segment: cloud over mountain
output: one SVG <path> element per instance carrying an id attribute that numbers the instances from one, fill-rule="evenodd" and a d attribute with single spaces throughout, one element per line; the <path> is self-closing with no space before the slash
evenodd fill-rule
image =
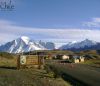
<path id="1" fill-rule="evenodd" d="M 76 40 L 77 41 L 82 40 L 87 38 L 92 40 L 99 41 L 100 41 L 100 30 L 94 29 L 93 30 L 87 29 L 73 28 L 59 29 L 51 28 L 53 29 L 43 28 L 36 28 L 26 27 L 20 26 L 13 22 L 5 20 L 0 20 L 0 44 L 3 43 L 7 42 L 19 37 L 24 35 L 28 36 L 33 39 L 35 40 L 39 40 L 50 41 L 57 43 L 64 43 Z M 97 19 L 95 20 L 99 22 L 99 19 Z"/>

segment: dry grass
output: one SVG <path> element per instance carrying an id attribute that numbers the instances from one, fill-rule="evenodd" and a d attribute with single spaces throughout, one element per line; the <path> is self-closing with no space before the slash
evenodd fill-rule
<path id="1" fill-rule="evenodd" d="M 40 69 L 41 70 L 33 68 L 27 69 L 23 69 L 17 70 L 16 67 L 17 60 L 16 58 L 10 59 L 0 57 L 0 86 L 71 86 L 70 84 L 66 82 L 61 78 L 57 78 L 51 77 L 51 75 L 44 70 Z"/>
<path id="2" fill-rule="evenodd" d="M 17 63 L 17 59 L 15 58 L 11 59 L 3 58 L 0 57 L 0 67 L 16 67 Z"/>
<path id="3" fill-rule="evenodd" d="M 89 59 L 91 60 L 87 60 L 83 63 L 81 64 L 85 64 L 95 67 L 100 68 L 100 59 Z"/>
<path id="4" fill-rule="evenodd" d="M 0 68 L 0 86 L 72 86 L 63 80 L 64 79 L 58 78 L 49 77 L 48 72 L 47 74 L 45 70 L 31 69 L 25 69 L 19 70 L 5 69 Z"/>

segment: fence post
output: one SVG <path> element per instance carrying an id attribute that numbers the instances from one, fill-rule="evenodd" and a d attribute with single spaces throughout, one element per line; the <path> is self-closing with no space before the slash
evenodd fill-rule
<path id="1" fill-rule="evenodd" d="M 39 54 L 38 56 L 38 66 L 39 70 L 41 67 L 40 56 Z"/>
<path id="2" fill-rule="evenodd" d="M 20 54 L 17 59 L 17 68 L 19 71 L 20 67 Z"/>

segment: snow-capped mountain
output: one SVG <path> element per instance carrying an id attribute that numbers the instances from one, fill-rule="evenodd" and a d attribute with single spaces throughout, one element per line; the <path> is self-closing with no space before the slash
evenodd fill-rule
<path id="1" fill-rule="evenodd" d="M 77 51 L 82 50 L 95 49 L 97 49 L 96 47 L 100 45 L 100 43 L 87 39 L 84 40 L 79 42 L 75 41 L 67 43 L 67 44 L 60 47 L 59 49 L 64 50 L 71 50 L 73 51 L 76 50 L 74 51 L 79 50 Z M 99 50 L 100 48 L 100 47 L 98 47 Z"/>
<path id="2" fill-rule="evenodd" d="M 32 41 L 29 37 L 23 36 L 19 38 L 5 44 L 0 46 L 0 51 L 12 53 L 18 53 L 31 51 L 38 50 L 53 50 L 57 47 L 54 46 L 56 46 L 56 42 L 55 44 L 51 42 L 45 42 L 41 41 L 41 40 L 37 42 L 38 41 Z M 100 43 L 98 42 L 97 42 L 87 39 L 84 40 L 79 42 L 78 40 L 78 42 L 76 41 L 71 42 L 67 43 L 66 44 L 61 46 L 62 47 L 60 47 L 56 49 L 63 50 L 69 50 L 73 51 L 88 50 L 99 50 L 100 48 Z"/>
<path id="3" fill-rule="evenodd" d="M 38 50 L 47 50 L 48 49 L 47 45 L 48 46 L 50 45 L 48 44 L 45 45 L 47 46 L 43 46 L 41 43 L 30 40 L 30 38 L 25 36 L 23 36 L 17 39 L 7 43 L 1 46 L 0 47 L 0 51 L 3 51 L 11 53 L 18 53 L 31 51 Z M 53 46 L 54 46 L 54 45 L 53 44 Z"/>

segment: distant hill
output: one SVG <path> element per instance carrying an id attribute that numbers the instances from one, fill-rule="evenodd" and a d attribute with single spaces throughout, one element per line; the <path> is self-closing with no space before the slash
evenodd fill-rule
<path id="1" fill-rule="evenodd" d="M 11 54 L 6 52 L 0 52 L 0 58 L 4 58 L 11 59 L 15 57 Z"/>
<path id="2" fill-rule="evenodd" d="M 88 59 L 100 59 L 100 50 L 84 50 L 86 51 L 81 51 L 75 54 L 79 55 L 82 55 L 86 57 Z"/>

